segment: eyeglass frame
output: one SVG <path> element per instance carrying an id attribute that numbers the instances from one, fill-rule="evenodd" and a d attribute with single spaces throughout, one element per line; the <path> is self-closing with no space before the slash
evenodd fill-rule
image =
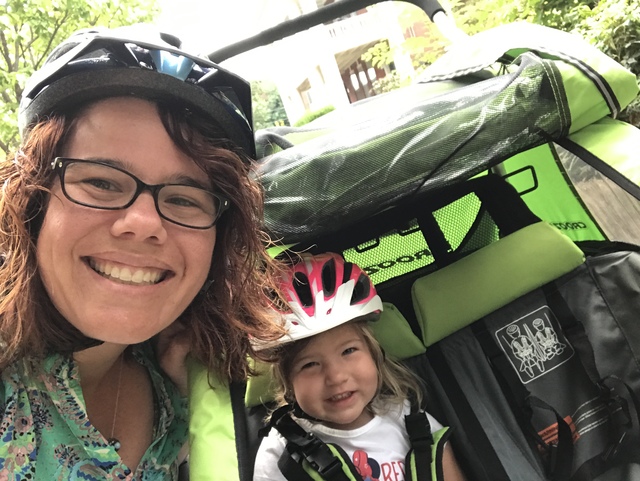
<path id="1" fill-rule="evenodd" d="M 55 157 L 51 163 L 52 170 L 58 174 L 62 191 L 67 199 L 75 204 L 99 210 L 123 210 L 128 208 L 133 205 L 140 195 L 145 191 L 149 191 L 153 198 L 155 207 L 157 212 L 160 217 L 172 223 L 183 227 L 200 230 L 205 230 L 214 227 L 221 217 L 224 212 L 230 207 L 230 202 L 226 197 L 203 188 L 186 184 L 165 183 L 163 184 L 147 184 L 131 173 L 119 167 L 106 162 L 82 159 L 63 157 Z M 136 183 L 136 189 L 130 201 L 124 205 L 119 207 L 105 207 L 84 203 L 74 199 L 67 193 L 65 185 L 64 175 L 70 162 L 76 162 L 99 165 L 105 166 L 123 173 L 133 179 Z M 206 192 L 211 195 L 220 202 L 216 216 L 210 226 L 205 227 L 188 225 L 177 221 L 170 218 L 161 212 L 159 205 L 158 194 L 163 187 L 170 186 L 182 186 L 180 185 L 199 189 Z"/>

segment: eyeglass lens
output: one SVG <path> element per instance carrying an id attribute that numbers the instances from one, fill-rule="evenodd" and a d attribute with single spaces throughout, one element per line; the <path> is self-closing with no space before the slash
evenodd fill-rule
<path id="1" fill-rule="evenodd" d="M 123 171 L 106 165 L 88 162 L 68 162 L 65 167 L 63 177 L 63 189 L 69 200 L 91 207 L 107 209 L 117 209 L 127 207 L 134 199 L 138 190 L 138 184 L 135 178 Z M 169 184 L 161 187 L 155 194 L 157 208 L 160 214 L 169 220 L 189 226 L 202 228 L 211 226 L 217 218 L 220 205 L 219 199 L 211 193 L 198 187 L 186 185 L 173 185 Z"/>

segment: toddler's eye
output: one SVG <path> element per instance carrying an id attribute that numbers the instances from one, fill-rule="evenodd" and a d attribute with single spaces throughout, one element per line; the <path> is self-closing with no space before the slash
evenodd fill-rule
<path id="1" fill-rule="evenodd" d="M 357 351 L 358 349 L 355 347 L 349 347 L 343 351 L 343 355 L 346 355 L 351 354 Z"/>
<path id="2" fill-rule="evenodd" d="M 303 370 L 308 369 L 317 365 L 319 363 L 311 361 L 313 362 L 310 362 L 306 363 L 300 367 L 300 370 Z"/>

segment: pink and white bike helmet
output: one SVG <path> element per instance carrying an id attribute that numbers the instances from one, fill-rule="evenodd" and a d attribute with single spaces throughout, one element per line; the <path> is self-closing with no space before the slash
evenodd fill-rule
<path id="1" fill-rule="evenodd" d="M 300 261 L 291 268 L 280 287 L 292 311 L 282 313 L 288 333 L 276 343 L 281 344 L 306 338 L 323 332 L 364 315 L 381 312 L 383 308 L 381 299 L 377 294 L 373 284 L 365 272 L 356 265 L 345 261 L 340 255 L 333 253 L 325 253 L 318 255 L 302 255 Z"/>

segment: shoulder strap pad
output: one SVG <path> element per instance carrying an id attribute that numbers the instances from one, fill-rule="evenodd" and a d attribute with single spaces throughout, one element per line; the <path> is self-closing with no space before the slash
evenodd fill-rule
<path id="1" fill-rule="evenodd" d="M 313 434 L 307 432 L 291 418 L 290 413 L 286 412 L 285 414 L 281 414 L 277 420 L 272 420 L 272 424 L 287 441 L 286 448 L 278 462 L 278 466 L 286 479 L 294 481 L 310 481 L 314 479 L 306 472 L 305 467 L 317 472 L 326 481 L 357 481 L 361 479 L 348 457 L 339 447 L 326 444 Z"/>

